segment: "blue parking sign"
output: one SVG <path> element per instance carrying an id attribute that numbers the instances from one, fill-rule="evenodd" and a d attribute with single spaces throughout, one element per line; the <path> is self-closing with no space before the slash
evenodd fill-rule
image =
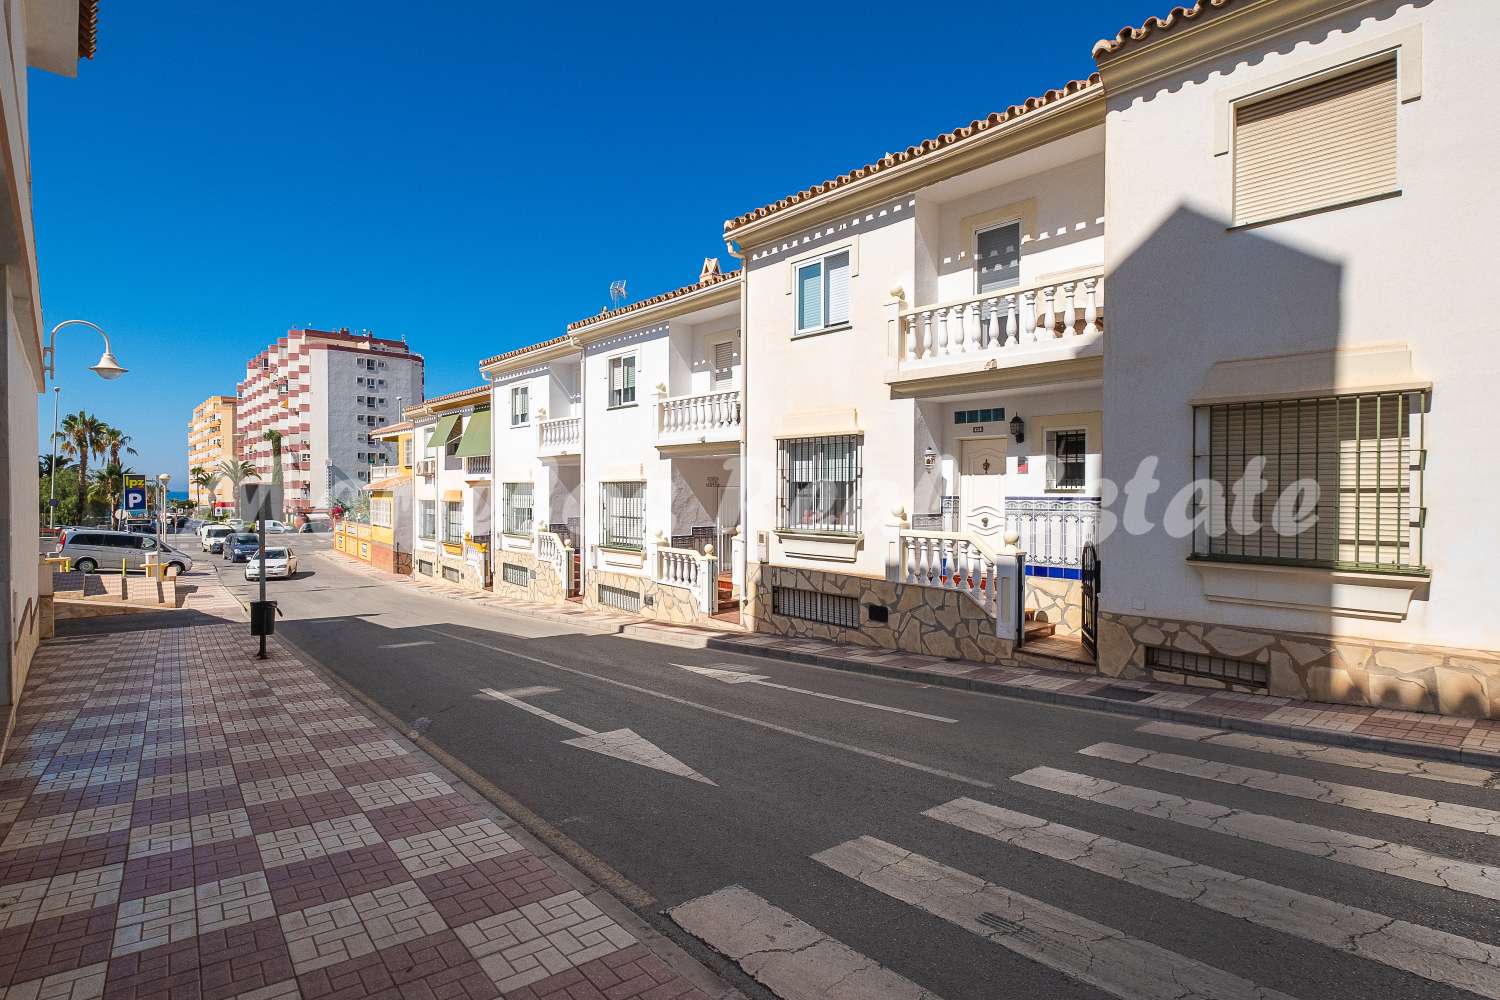
<path id="1" fill-rule="evenodd" d="M 143 512 L 147 509 L 147 497 L 145 487 L 129 487 L 124 490 L 124 510 L 128 512 L 138 511 Z"/>

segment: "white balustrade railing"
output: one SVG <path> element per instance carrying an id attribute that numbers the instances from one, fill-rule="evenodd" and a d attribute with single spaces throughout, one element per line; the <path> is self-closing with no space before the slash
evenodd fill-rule
<path id="1" fill-rule="evenodd" d="M 995 619 L 995 633 L 999 638 L 1014 639 L 1018 637 L 1022 619 L 1021 603 L 1025 556 L 1022 552 L 996 553 L 979 540 L 960 533 L 903 530 L 900 534 L 898 577 L 906 583 L 955 591 L 966 594 Z"/>
<path id="2" fill-rule="evenodd" d="M 711 545 L 702 554 L 694 550 L 658 545 L 655 550 L 654 579 L 661 584 L 690 590 L 701 611 L 706 614 L 711 614 L 716 610 L 717 558 Z"/>
<path id="3" fill-rule="evenodd" d="M 660 399 L 658 403 L 658 432 L 661 437 L 718 438 L 737 437 L 741 419 L 740 390 L 732 389 L 685 396 Z"/>
<path id="4" fill-rule="evenodd" d="M 581 444 L 582 432 L 582 418 L 577 416 L 542 420 L 538 425 L 538 445 L 541 452 L 553 454 L 577 451 Z"/>
<path id="5" fill-rule="evenodd" d="M 562 586 L 566 589 L 569 583 L 569 573 L 572 562 L 572 549 L 558 534 L 548 531 L 538 531 L 536 535 L 536 552 L 538 559 L 551 565 L 554 569 Z"/>
<path id="6" fill-rule="evenodd" d="M 401 473 L 403 467 L 394 465 L 377 465 L 371 467 L 370 472 L 371 481 L 376 481 L 397 476 Z"/>
<path id="7" fill-rule="evenodd" d="M 961 360 L 980 356 L 991 357 L 1036 344 L 1095 337 L 1103 332 L 1102 276 L 1088 275 L 1030 287 L 995 290 L 950 303 L 899 309 L 892 322 L 896 327 L 893 340 L 897 365 Z"/>
<path id="8" fill-rule="evenodd" d="M 1071 498 L 1008 498 L 1005 507 L 1005 529 L 1019 536 L 1018 547 L 1025 551 L 1030 565 L 1069 568 L 1080 568 L 1083 547 L 1086 543 L 1096 541 L 1101 509 L 1101 500 L 1091 497 Z"/>

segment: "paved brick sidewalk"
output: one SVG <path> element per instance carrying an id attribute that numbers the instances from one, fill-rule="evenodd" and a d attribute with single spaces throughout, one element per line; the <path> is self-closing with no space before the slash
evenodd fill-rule
<path id="1" fill-rule="evenodd" d="M 275 642 L 269 660 L 254 660 L 242 625 L 223 624 L 59 638 L 39 650 L 0 778 L 0 981 L 4 998 L 315 998 L 332 997 L 701 998 L 706 997 L 560 874 L 434 769 Z"/>
<path id="2" fill-rule="evenodd" d="M 1410 752 L 1431 757 L 1500 764 L 1500 722 L 1387 709 L 1321 703 L 1168 684 L 1112 679 L 1103 676 L 960 661 L 809 639 L 791 639 L 759 634 L 709 639 L 709 647 L 777 657 L 796 661 L 1036 699 L 1222 727 L 1245 729 L 1313 740 Z"/>

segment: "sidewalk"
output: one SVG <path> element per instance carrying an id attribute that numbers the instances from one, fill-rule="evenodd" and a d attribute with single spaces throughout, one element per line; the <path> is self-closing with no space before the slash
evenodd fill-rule
<path id="1" fill-rule="evenodd" d="M 37 655 L 0 781 L 0 958 L 0 996 L 70 998 L 457 998 L 704 998 L 727 993 L 719 982 L 400 737 L 365 714 L 275 640 L 266 661 L 256 660 L 244 624 L 220 621 L 66 636 L 44 643 Z M 231 613 L 220 586 L 204 583 L 199 603 Z"/>

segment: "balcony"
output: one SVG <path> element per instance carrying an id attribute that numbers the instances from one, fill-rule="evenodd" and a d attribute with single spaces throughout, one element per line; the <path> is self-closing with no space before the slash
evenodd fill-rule
<path id="1" fill-rule="evenodd" d="M 491 474 L 492 463 L 491 456 L 483 455 L 464 458 L 464 471 L 467 476 L 477 476 L 482 475 L 487 476 Z"/>
<path id="2" fill-rule="evenodd" d="M 377 465 L 371 467 L 370 471 L 371 481 L 378 481 L 402 475 L 403 467 L 396 465 Z"/>
<path id="3" fill-rule="evenodd" d="M 582 435 L 582 417 L 563 417 L 552 419 L 546 419 L 538 421 L 538 456 L 545 457 L 577 456 L 580 452 Z"/>
<path id="4" fill-rule="evenodd" d="M 1091 268 L 1060 280 L 988 292 L 953 302 L 913 307 L 898 299 L 890 304 L 889 363 L 886 379 L 896 395 L 919 395 L 923 390 L 1032 384 L 1098 377 L 1102 374 L 1103 300 L 1102 269 Z"/>
<path id="5" fill-rule="evenodd" d="M 739 442 L 742 413 L 739 389 L 731 389 L 684 396 L 660 398 L 657 404 L 657 444 L 659 448 L 685 451 L 702 450 L 704 447 Z"/>

